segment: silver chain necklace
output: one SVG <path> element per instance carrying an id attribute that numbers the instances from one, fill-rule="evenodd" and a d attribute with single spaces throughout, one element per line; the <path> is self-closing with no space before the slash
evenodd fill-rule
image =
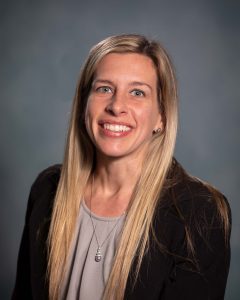
<path id="1" fill-rule="evenodd" d="M 91 189 L 90 202 L 90 217 L 93 229 L 93 236 L 94 234 L 98 247 L 95 256 L 95 260 L 96 262 L 100 262 L 102 259 L 102 254 L 101 249 L 106 241 L 107 241 L 111 234 L 118 224 L 121 217 L 119 217 L 117 221 L 107 235 L 103 242 L 100 244 L 97 237 L 96 230 L 96 224 L 94 227 L 94 223 L 92 217 L 91 203 L 92 199 L 92 192 L 94 180 L 94 176 L 92 179 Z"/>

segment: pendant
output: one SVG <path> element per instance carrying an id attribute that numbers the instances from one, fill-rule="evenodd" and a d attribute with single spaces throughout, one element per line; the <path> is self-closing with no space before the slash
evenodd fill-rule
<path id="1" fill-rule="evenodd" d="M 100 262 L 102 257 L 101 252 L 100 246 L 99 248 L 98 246 L 97 252 L 95 256 L 95 260 L 96 262 Z"/>

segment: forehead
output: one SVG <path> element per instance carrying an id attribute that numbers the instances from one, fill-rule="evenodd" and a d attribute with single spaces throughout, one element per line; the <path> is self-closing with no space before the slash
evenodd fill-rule
<path id="1" fill-rule="evenodd" d="M 125 80 L 129 79 L 138 81 L 139 80 L 144 80 L 150 83 L 155 85 L 157 81 L 157 76 L 155 67 L 153 61 L 147 56 L 142 54 L 132 53 L 110 53 L 103 57 L 98 64 L 95 71 L 95 79 L 109 79 L 109 78 L 101 78 L 104 77 L 109 77 L 114 80 L 115 79 L 125 79 Z"/>

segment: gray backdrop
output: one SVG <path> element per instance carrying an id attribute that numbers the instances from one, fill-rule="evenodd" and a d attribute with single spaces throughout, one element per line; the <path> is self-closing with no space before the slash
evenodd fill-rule
<path id="1" fill-rule="evenodd" d="M 12 1 L 0 1 L 0 75 L 1 81 L 0 108 L 1 160 L 0 173 L 1 193 L 0 228 L 1 238 L 0 299 L 9 299 L 15 276 L 17 254 L 23 226 L 28 194 L 32 182 L 40 170 L 52 164 L 61 162 L 65 140 L 70 108 L 80 68 L 91 46 L 106 36 L 121 33 L 142 33 L 160 40 L 170 52 L 176 67 L 180 93 L 180 126 L 176 151 L 176 156 L 191 173 L 212 183 L 228 197 L 233 212 L 232 249 L 232 259 L 226 298 L 230 300 L 240 299 L 240 266 L 239 259 L 240 237 L 240 211 L 238 187 L 239 183 L 239 122 L 240 108 L 239 97 L 240 11 L 239 1 L 202 0 L 190 1 L 174 1 L 132 0 L 84 1 Z"/>

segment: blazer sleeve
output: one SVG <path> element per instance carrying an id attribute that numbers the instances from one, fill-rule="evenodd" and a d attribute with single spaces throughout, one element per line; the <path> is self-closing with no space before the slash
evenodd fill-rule
<path id="1" fill-rule="evenodd" d="M 23 232 L 21 240 L 20 247 L 18 255 L 17 268 L 17 272 L 16 276 L 15 285 L 12 296 L 12 300 L 23 299 L 32 299 L 31 289 L 30 268 L 30 263 L 29 240 L 29 219 L 31 214 L 33 202 L 33 198 L 32 195 L 33 191 L 32 187 L 29 196 L 25 221 Z"/>
<path id="2" fill-rule="evenodd" d="M 170 275 L 165 282 L 165 286 L 159 299 L 165 299 L 169 300 L 173 299 L 192 300 L 223 300 L 228 276 L 230 260 L 230 246 L 229 244 L 230 232 L 225 236 L 222 222 L 217 210 L 215 202 L 209 193 L 200 191 L 195 195 L 193 194 L 191 200 L 186 200 L 181 203 L 180 208 L 182 215 L 182 219 L 173 215 L 171 224 L 169 224 L 170 236 L 174 237 L 172 244 L 172 258 L 174 262 Z M 191 235 L 195 251 L 194 255 L 190 255 L 191 260 L 188 262 L 189 254 L 188 247 L 186 241 L 187 238 L 186 227 Z M 229 205 L 224 195 L 223 198 L 228 208 L 228 214 L 231 227 L 231 215 Z"/>
<path id="3" fill-rule="evenodd" d="M 16 277 L 14 289 L 12 295 L 12 300 L 23 299 L 46 299 L 48 290 L 46 278 L 47 254 L 46 256 L 47 239 L 51 215 L 54 198 L 60 175 L 60 165 L 56 165 L 46 169 L 38 175 L 31 188 L 28 201 L 24 227 L 18 256 Z"/>

